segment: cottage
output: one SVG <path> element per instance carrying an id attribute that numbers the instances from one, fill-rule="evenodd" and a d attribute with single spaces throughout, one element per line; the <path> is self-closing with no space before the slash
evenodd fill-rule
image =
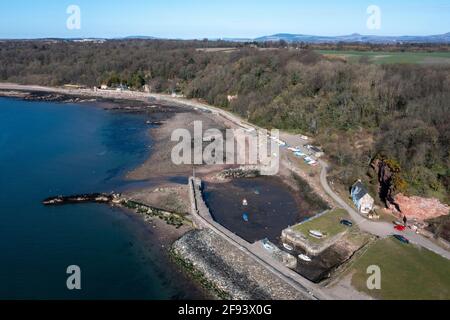
<path id="1" fill-rule="evenodd" d="M 368 215 L 373 209 L 374 207 L 374 200 L 370 195 L 365 187 L 361 181 L 359 180 L 352 186 L 351 193 L 352 199 L 355 205 L 358 209 L 360 213 Z"/>

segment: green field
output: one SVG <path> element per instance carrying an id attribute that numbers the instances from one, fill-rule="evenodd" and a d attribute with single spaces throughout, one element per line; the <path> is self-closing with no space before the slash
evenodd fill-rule
<path id="1" fill-rule="evenodd" d="M 328 50 L 317 50 L 318 53 L 329 56 L 340 57 L 345 59 L 350 62 L 359 62 L 362 57 L 367 57 L 369 62 L 377 64 L 409 63 L 412 64 L 442 64 L 440 63 L 449 64 L 450 62 L 450 52 L 386 52 L 364 51 L 350 51 Z"/>
<path id="2" fill-rule="evenodd" d="M 298 225 L 292 228 L 297 232 L 302 233 L 310 242 L 315 243 L 319 243 L 324 240 L 334 236 L 347 230 L 349 228 L 339 223 L 343 219 L 348 219 L 348 214 L 345 210 L 341 209 L 336 209 L 325 214 L 319 217 Z M 309 233 L 310 230 L 317 230 L 325 234 L 327 238 L 319 239 L 312 237 Z"/>
<path id="3" fill-rule="evenodd" d="M 347 272 L 352 274 L 352 285 L 358 290 L 378 299 L 396 300 L 403 299 L 407 300 L 450 299 L 450 261 L 428 250 L 411 245 L 406 245 L 392 238 L 380 240 L 374 244 L 360 257 L 355 262 Z M 366 283 L 369 276 L 366 272 L 368 267 L 375 264 L 381 268 L 381 290 L 368 290 Z"/>

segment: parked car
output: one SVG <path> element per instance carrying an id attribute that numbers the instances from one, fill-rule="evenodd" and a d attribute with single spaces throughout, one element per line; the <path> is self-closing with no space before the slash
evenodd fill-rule
<path id="1" fill-rule="evenodd" d="M 393 228 L 396 230 L 401 232 L 405 231 L 406 227 L 403 225 L 397 225 Z"/>
<path id="2" fill-rule="evenodd" d="M 407 238 L 401 235 L 394 235 L 394 239 L 395 238 L 399 241 L 406 244 L 409 244 L 410 242 Z"/>

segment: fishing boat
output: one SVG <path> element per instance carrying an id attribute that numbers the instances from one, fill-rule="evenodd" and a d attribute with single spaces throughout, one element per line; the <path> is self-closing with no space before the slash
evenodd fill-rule
<path id="1" fill-rule="evenodd" d="M 248 206 L 248 201 L 245 199 L 243 199 L 242 204 L 244 206 Z"/>
<path id="2" fill-rule="evenodd" d="M 312 260 L 311 258 L 306 255 L 302 254 L 298 256 L 299 259 L 304 261 L 307 262 L 311 262 Z"/>
<path id="3" fill-rule="evenodd" d="M 289 251 L 293 251 L 295 249 L 293 247 L 285 243 L 283 243 L 283 247 L 287 250 Z"/>
<path id="4" fill-rule="evenodd" d="M 325 235 L 321 232 L 316 230 L 310 230 L 310 235 L 318 239 L 322 239 L 324 236 Z"/>
<path id="5" fill-rule="evenodd" d="M 243 215 L 243 219 L 245 222 L 249 222 L 249 218 L 248 214 L 244 213 Z"/>

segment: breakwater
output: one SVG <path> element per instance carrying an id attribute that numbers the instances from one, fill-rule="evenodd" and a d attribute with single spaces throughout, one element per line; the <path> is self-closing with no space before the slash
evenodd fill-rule
<path id="1" fill-rule="evenodd" d="M 42 201 L 42 204 L 47 206 L 56 205 L 74 204 L 81 203 L 107 203 L 112 202 L 121 196 L 117 194 L 111 194 L 95 193 L 93 194 L 88 194 L 68 196 L 62 196 L 50 197 Z"/>
<path id="2" fill-rule="evenodd" d="M 144 217 L 145 220 L 155 217 L 165 221 L 169 225 L 179 228 L 185 224 L 192 224 L 192 222 L 188 220 L 181 214 L 171 212 L 141 203 L 134 200 L 125 198 L 118 194 L 113 194 L 96 193 L 90 194 L 68 196 L 60 196 L 48 198 L 42 201 L 42 204 L 46 206 L 67 205 L 71 204 L 92 203 L 100 203 L 113 205 L 133 210 L 138 214 Z"/>

